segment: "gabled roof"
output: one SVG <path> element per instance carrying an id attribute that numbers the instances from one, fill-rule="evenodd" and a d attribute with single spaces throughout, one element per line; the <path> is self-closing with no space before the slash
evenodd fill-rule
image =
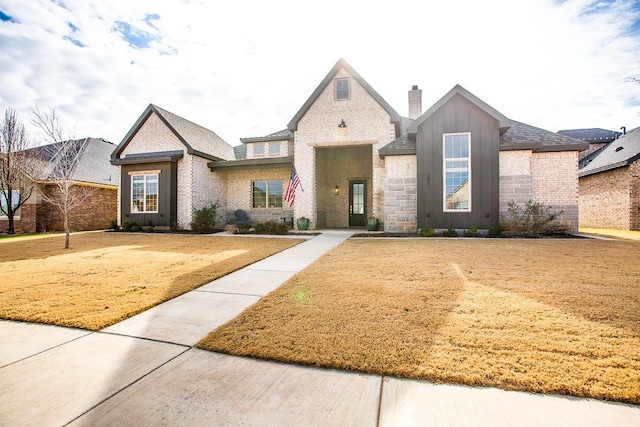
<path id="1" fill-rule="evenodd" d="M 630 164 L 640 159 L 640 127 L 638 127 L 608 144 L 600 150 L 596 156 L 582 168 L 579 171 L 579 176 L 582 177 L 629 165 Z"/>
<path id="2" fill-rule="evenodd" d="M 118 159 L 125 148 L 144 124 L 151 114 L 156 114 L 173 134 L 182 142 L 186 148 L 188 154 L 194 155 L 211 160 L 231 160 L 235 159 L 234 148 L 212 131 L 150 103 L 128 133 L 114 151 L 111 156 L 113 160 Z"/>
<path id="3" fill-rule="evenodd" d="M 505 116 L 458 84 L 453 88 L 412 123 L 408 128 L 408 134 L 416 134 L 419 125 L 425 121 L 434 113 L 455 96 L 459 94 L 494 118 L 499 122 L 500 132 L 502 134 L 511 126 L 512 122 Z"/>
<path id="4" fill-rule="evenodd" d="M 620 132 L 612 131 L 599 128 L 588 128 L 584 129 L 580 129 L 560 130 L 557 133 L 577 139 L 590 143 L 605 143 L 610 142 L 614 140 L 619 137 L 622 133 Z"/>
<path id="5" fill-rule="evenodd" d="M 358 73 L 341 57 L 315 90 L 288 124 L 288 129 L 293 132 L 297 129 L 298 123 L 316 101 L 329 84 L 330 85 L 337 74 L 341 69 L 345 69 L 349 75 L 359 83 L 365 90 L 390 116 L 390 122 L 395 124 L 397 137 L 401 134 L 400 127 L 400 116 L 362 77 L 359 73 Z"/>
<path id="6" fill-rule="evenodd" d="M 511 150 L 532 150 L 536 152 L 563 151 L 581 151 L 587 148 L 588 144 L 579 140 L 555 133 L 539 128 L 519 122 L 511 120 L 512 125 L 500 136 L 499 143 L 499 149 L 504 151 Z M 380 149 L 378 154 L 382 157 L 397 155 L 407 155 L 416 154 L 416 140 L 407 134 L 403 134 L 395 140 Z"/>
<path id="7" fill-rule="evenodd" d="M 580 140 L 549 131 L 516 121 L 512 121 L 512 126 L 500 136 L 500 150 L 507 150 L 531 149 L 536 152 L 551 151 L 581 151 L 587 148 L 588 144 Z"/>
<path id="8" fill-rule="evenodd" d="M 255 142 L 266 142 L 273 141 L 290 140 L 294 140 L 294 135 L 289 129 L 285 129 L 280 131 L 275 132 L 266 136 L 259 137 L 255 137 L 239 138 L 243 144 Z"/>
<path id="9" fill-rule="evenodd" d="M 71 179 L 76 182 L 97 184 L 117 187 L 117 167 L 110 165 L 109 157 L 116 145 L 102 139 L 92 138 L 84 138 L 66 142 L 76 145 L 70 150 L 79 154 L 73 167 Z M 27 150 L 36 158 L 42 162 L 43 166 L 38 176 L 33 177 L 40 181 L 49 182 L 57 180 L 56 173 L 59 168 L 60 155 L 58 156 L 63 143 L 55 143 L 37 147 Z"/>

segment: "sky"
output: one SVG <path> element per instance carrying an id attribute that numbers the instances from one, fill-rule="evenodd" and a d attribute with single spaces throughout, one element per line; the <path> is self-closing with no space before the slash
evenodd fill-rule
<path id="1" fill-rule="evenodd" d="M 217 1 L 191 0 L 0 0 L 0 109 L 15 108 L 30 137 L 38 143 L 43 137 L 30 122 L 29 107 L 54 108 L 70 138 L 96 137 L 119 144 L 150 102 L 211 130 L 232 145 L 238 145 L 243 137 L 263 136 L 283 129 L 338 60 L 343 57 L 401 116 L 408 116 L 407 92 L 416 84 L 422 89 L 424 111 L 458 83 L 509 118 L 552 131 L 580 128 L 631 129 L 640 126 L 640 83 L 628 80 L 640 77 L 640 0 L 435 0 L 382 2 L 333 0 L 319 2 L 270 0 Z"/>

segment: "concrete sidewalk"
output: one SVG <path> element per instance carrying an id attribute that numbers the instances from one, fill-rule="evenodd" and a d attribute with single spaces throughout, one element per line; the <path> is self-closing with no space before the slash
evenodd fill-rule
<path id="1" fill-rule="evenodd" d="M 188 425 L 319 425 L 390 426 L 394 425 L 475 426 L 611 426 L 640 426 L 640 407 L 578 398 L 503 391 L 498 389 L 449 385 L 436 385 L 423 381 L 406 380 L 342 371 L 299 366 L 225 355 L 196 349 L 191 346 L 214 328 L 235 317 L 238 313 L 350 236 L 344 232 L 326 232 L 294 247 L 226 276 L 129 319 L 98 332 L 0 320 L 0 426 Z"/>

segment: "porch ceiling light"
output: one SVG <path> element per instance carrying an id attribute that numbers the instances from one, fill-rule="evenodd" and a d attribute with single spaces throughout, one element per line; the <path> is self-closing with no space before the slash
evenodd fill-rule
<path id="1" fill-rule="evenodd" d="M 340 125 L 339 123 L 338 128 L 346 128 L 346 124 L 344 120 L 345 119 L 342 119 Z"/>
<path id="2" fill-rule="evenodd" d="M 333 194 L 337 196 L 338 194 L 339 196 L 339 187 L 340 186 L 336 185 L 333 190 Z"/>

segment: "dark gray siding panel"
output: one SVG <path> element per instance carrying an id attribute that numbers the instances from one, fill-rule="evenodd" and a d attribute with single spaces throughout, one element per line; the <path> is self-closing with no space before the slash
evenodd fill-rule
<path id="1" fill-rule="evenodd" d="M 161 163 L 151 163 L 128 165 L 121 165 L 121 214 L 122 222 L 129 221 L 135 221 L 144 226 L 150 219 L 156 226 L 169 226 L 177 221 L 177 166 L 176 162 L 163 162 Z M 139 171 L 149 171 L 151 170 L 160 170 L 158 188 L 159 193 L 158 202 L 158 213 L 131 213 L 131 179 L 130 172 Z"/>
<path id="2" fill-rule="evenodd" d="M 468 228 L 472 225 L 481 228 L 488 228 L 499 224 L 498 203 L 499 167 L 498 163 L 499 147 L 499 122 L 460 95 L 456 95 L 420 125 L 416 137 L 417 145 L 416 149 L 418 172 L 418 226 L 429 228 Z M 443 212 L 443 158 L 442 143 L 443 133 L 471 132 L 471 212 Z"/>

